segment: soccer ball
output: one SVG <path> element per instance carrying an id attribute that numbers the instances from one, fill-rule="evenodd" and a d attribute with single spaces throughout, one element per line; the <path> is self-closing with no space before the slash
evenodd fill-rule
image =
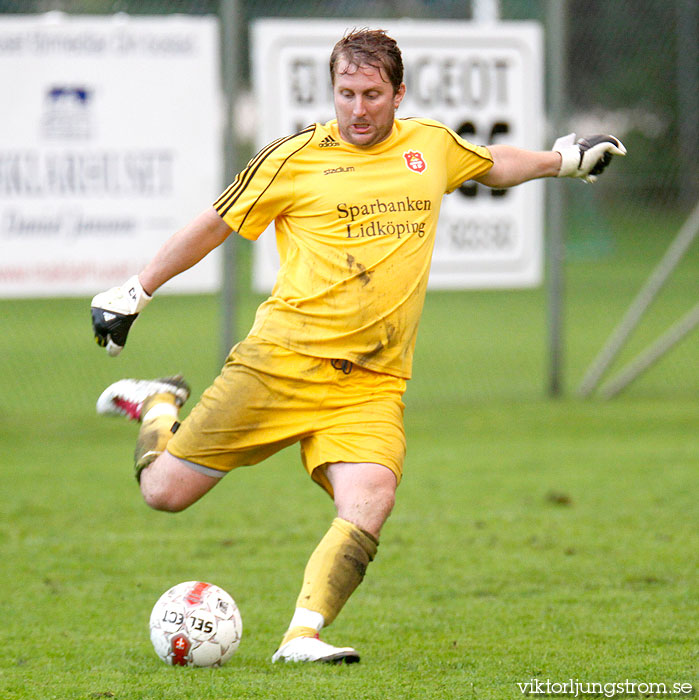
<path id="1" fill-rule="evenodd" d="M 163 661 L 171 665 L 205 667 L 219 667 L 229 660 L 238 648 L 242 633 L 242 619 L 236 603 L 228 593 L 216 585 L 199 581 L 189 581 L 173 586 L 160 597 L 153 608 L 150 618 L 150 637 L 156 653 Z"/>

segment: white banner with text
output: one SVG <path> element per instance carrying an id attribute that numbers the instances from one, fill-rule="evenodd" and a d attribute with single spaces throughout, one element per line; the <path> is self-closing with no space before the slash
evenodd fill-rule
<path id="1" fill-rule="evenodd" d="M 120 283 L 139 271 L 167 238 L 215 200 L 221 189 L 221 112 L 218 20 L 211 17 L 70 16 L 50 13 L 30 16 L 4 16 L 0 18 L 0 79 L 3 107 L 0 111 L 0 297 L 88 295 Z M 210 292 L 220 287 L 220 258 L 215 252 L 194 268 L 173 280 L 163 288 L 174 292 Z"/>
<path id="2" fill-rule="evenodd" d="M 407 94 L 396 115 L 428 117 L 443 122 L 469 141 L 481 145 L 503 143 L 541 150 L 544 129 L 543 92 L 543 40 L 540 25 L 530 22 L 504 22 L 480 25 L 469 22 L 394 20 L 364 22 L 335 20 L 261 20 L 253 23 L 252 40 L 254 88 L 258 106 L 258 144 L 260 148 L 278 137 L 296 132 L 311 123 L 335 118 L 328 62 L 333 45 L 353 26 L 383 27 L 398 43 L 404 59 Z M 536 181 L 508 190 L 491 190 L 475 183 L 467 183 L 443 200 L 430 280 L 431 289 L 532 287 L 542 283 L 544 185 Z M 267 292 L 274 282 L 278 265 L 274 234 L 267 231 L 255 246 L 255 288 Z"/>

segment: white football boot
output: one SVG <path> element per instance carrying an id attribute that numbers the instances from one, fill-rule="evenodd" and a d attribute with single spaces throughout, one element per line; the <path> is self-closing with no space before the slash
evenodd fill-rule
<path id="1" fill-rule="evenodd" d="M 357 651 L 350 647 L 336 647 L 320 640 L 318 636 L 298 637 L 281 646 L 272 657 L 272 662 L 321 662 L 338 664 L 359 662 L 360 657 Z"/>
<path id="2" fill-rule="evenodd" d="M 168 393 L 174 396 L 176 405 L 180 407 L 185 403 L 190 394 L 190 388 L 181 375 L 150 380 L 122 379 L 112 384 L 104 390 L 97 401 L 97 413 L 105 415 L 123 415 L 132 420 L 141 421 L 143 404 L 151 395 Z"/>

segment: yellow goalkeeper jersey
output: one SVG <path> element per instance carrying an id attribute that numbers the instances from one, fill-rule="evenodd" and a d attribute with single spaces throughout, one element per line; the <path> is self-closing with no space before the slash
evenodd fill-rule
<path id="1" fill-rule="evenodd" d="M 254 240 L 274 221 L 281 266 L 271 296 L 259 306 L 251 334 L 303 354 L 332 359 L 345 359 L 372 370 L 409 379 L 418 325 L 423 306 L 442 196 L 467 180 L 484 174 L 493 164 L 488 149 L 468 143 L 443 124 L 427 119 L 396 119 L 390 137 L 370 148 L 360 148 L 341 140 L 336 121 L 312 125 L 294 135 L 272 142 L 255 156 L 213 205 L 229 226 L 245 238 Z"/>

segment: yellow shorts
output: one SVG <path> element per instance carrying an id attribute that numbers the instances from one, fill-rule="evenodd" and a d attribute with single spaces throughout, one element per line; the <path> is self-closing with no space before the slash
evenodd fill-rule
<path id="1" fill-rule="evenodd" d="M 233 348 L 219 376 L 205 392 L 168 444 L 167 451 L 188 463 L 194 469 L 213 476 L 223 476 L 236 467 L 256 464 L 285 447 L 299 441 L 303 464 L 312 478 L 332 496 L 332 488 L 322 467 L 333 462 L 372 462 L 391 468 L 400 483 L 406 447 L 403 422 L 405 379 L 373 372 L 347 362 L 306 356 L 254 337 L 249 337 Z"/>

